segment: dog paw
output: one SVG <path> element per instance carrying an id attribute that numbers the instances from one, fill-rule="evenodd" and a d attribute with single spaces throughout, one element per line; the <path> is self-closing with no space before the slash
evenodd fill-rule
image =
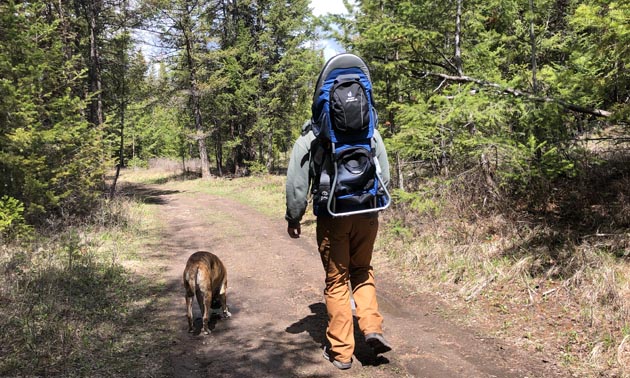
<path id="1" fill-rule="evenodd" d="M 230 312 L 226 310 L 222 313 L 222 317 L 223 319 L 227 319 L 231 317 L 232 316 Z"/>

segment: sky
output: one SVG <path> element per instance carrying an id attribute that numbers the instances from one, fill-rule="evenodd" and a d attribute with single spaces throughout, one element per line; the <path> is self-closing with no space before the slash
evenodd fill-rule
<path id="1" fill-rule="evenodd" d="M 323 15 L 328 13 L 335 14 L 345 14 L 347 11 L 342 0 L 310 0 L 310 6 L 315 16 Z M 325 39 L 320 41 L 321 46 L 324 48 L 324 57 L 326 60 L 335 55 L 346 51 L 332 39 Z"/>
<path id="2" fill-rule="evenodd" d="M 319 16 L 328 13 L 337 14 L 342 13 L 346 13 L 346 10 L 343 4 L 343 0 L 311 0 L 310 5 L 313 10 L 314 15 Z"/>

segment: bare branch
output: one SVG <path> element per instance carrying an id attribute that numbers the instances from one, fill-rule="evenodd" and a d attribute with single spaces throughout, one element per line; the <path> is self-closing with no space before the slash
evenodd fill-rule
<path id="1" fill-rule="evenodd" d="M 503 87 L 499 84 L 485 81 L 467 76 L 455 76 L 438 73 L 413 70 L 408 70 L 415 75 L 424 76 L 431 76 L 454 82 L 460 82 L 475 83 L 481 86 L 495 88 L 500 92 L 509 94 L 518 97 L 522 97 L 535 102 L 555 103 L 567 109 L 581 113 L 589 114 L 600 117 L 610 117 L 612 113 L 604 110 L 589 108 L 567 102 L 567 101 L 546 96 L 537 96 L 533 94 L 516 89 Z"/>
<path id="2" fill-rule="evenodd" d="M 440 89 L 444 84 L 444 83 L 448 80 L 444 79 L 433 92 L 436 92 L 440 90 Z"/>

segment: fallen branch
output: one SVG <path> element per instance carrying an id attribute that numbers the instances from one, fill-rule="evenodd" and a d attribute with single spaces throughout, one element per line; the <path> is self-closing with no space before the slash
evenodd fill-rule
<path id="1" fill-rule="evenodd" d="M 594 109 L 585 107 L 567 102 L 566 101 L 545 96 L 539 96 L 516 89 L 504 87 L 496 83 L 489 82 L 467 76 L 456 76 L 433 72 L 409 70 L 410 72 L 424 77 L 431 76 L 454 82 L 459 82 L 474 83 L 486 87 L 490 87 L 498 89 L 500 92 L 509 94 L 518 97 L 523 97 L 529 100 L 537 102 L 555 103 L 562 106 L 567 109 L 581 113 L 589 114 L 601 117 L 610 117 L 613 113 L 599 109 Z"/>
<path id="2" fill-rule="evenodd" d="M 585 235 L 581 238 L 587 239 L 585 238 L 602 237 L 616 237 L 621 236 L 625 237 L 629 235 L 628 233 L 602 233 L 598 232 L 594 234 Z"/>
<path id="3" fill-rule="evenodd" d="M 630 138 L 626 137 L 602 137 L 598 138 L 577 138 L 574 140 L 579 141 L 610 141 L 608 140 L 615 142 L 630 142 Z"/>
<path id="4" fill-rule="evenodd" d="M 484 288 L 495 280 L 496 276 L 494 273 L 492 276 L 488 277 L 478 284 L 472 291 L 465 299 L 467 302 L 475 298 Z"/>

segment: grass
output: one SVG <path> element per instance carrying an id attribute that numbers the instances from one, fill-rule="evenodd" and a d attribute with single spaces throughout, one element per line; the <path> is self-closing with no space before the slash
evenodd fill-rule
<path id="1" fill-rule="evenodd" d="M 141 242 L 131 242 L 149 237 L 148 224 L 143 224 L 144 215 L 141 208 L 124 200 L 107 203 L 96 211 L 92 220 L 82 224 L 65 225 L 39 235 L 28 243 L 4 245 L 0 248 L 0 329 L 0 376 L 130 376 L 161 376 L 165 370 L 165 362 L 157 358 L 159 351 L 168 346 L 168 341 L 147 324 L 156 302 L 137 299 L 154 297 L 163 288 L 149 277 L 135 274 L 126 265 L 141 258 Z"/>
<path id="2" fill-rule="evenodd" d="M 283 219 L 284 215 L 284 190 L 285 180 L 284 176 L 270 175 L 253 176 L 235 179 L 215 177 L 209 180 L 195 179 L 196 175 L 185 175 L 177 174 L 157 168 L 158 169 L 124 171 L 121 175 L 121 182 L 129 181 L 135 183 L 159 185 L 168 182 L 171 189 L 186 191 L 190 196 L 197 192 L 201 192 L 217 196 L 229 198 L 256 209 L 262 213 L 271 217 Z"/>
<path id="3" fill-rule="evenodd" d="M 601 232 L 585 229 L 576 237 L 575 225 L 550 222 L 543 215 L 521 212 L 483 211 L 461 193 L 444 191 L 434 198 L 431 190 L 424 190 L 422 198 L 400 197 L 392 208 L 384 213 L 377 248 L 398 266 L 407 285 L 418 295 L 436 295 L 448 302 L 453 310 L 444 316 L 485 329 L 479 331 L 493 334 L 545 359 L 558 362 L 576 376 L 629 376 L 630 370 L 630 288 L 627 231 L 623 228 Z M 153 276 L 134 274 L 134 269 L 146 255 L 145 247 L 162 227 L 147 204 L 154 194 L 150 188 L 133 201 L 111 202 L 95 213 L 91 222 L 48 234 L 25 246 L 2 246 L 0 257 L 0 375 L 127 376 L 159 376 L 169 369 L 157 355 L 169 342 L 152 327 L 147 327 L 148 315 L 160 304 L 156 294 L 165 288 Z M 235 179 L 216 178 L 204 180 L 167 169 L 123 170 L 120 185 L 147 184 L 159 191 L 168 183 L 168 188 L 191 196 L 199 192 L 234 199 L 277 220 L 284 219 L 284 176 L 266 175 Z M 578 219 L 603 220 L 607 209 L 587 201 L 582 194 L 583 207 L 564 210 L 583 215 Z M 314 237 L 314 218 L 308 210 L 303 223 L 303 237 Z M 617 226 L 630 217 L 624 211 L 614 215 Z"/>
<path id="4" fill-rule="evenodd" d="M 438 296 L 448 301 L 454 311 L 448 317 L 477 326 L 483 324 L 489 332 L 533 353 L 540 353 L 544 359 L 558 362 L 577 376 L 594 376 L 605 374 L 624 376 L 630 374 L 628 351 L 630 347 L 630 280 L 628 276 L 627 241 L 620 237 L 590 236 L 599 235 L 591 230 L 581 230 L 581 239 L 560 223 L 549 223 L 541 214 L 536 218 L 525 212 L 488 211 L 466 197 L 466 193 L 446 190 L 438 185 L 430 184 L 420 194 L 420 199 L 409 193 L 397 193 L 395 206 L 384 213 L 377 249 L 384 252 L 396 264 L 413 292 Z M 189 192 L 192 196 L 196 191 L 233 198 L 276 219 L 282 219 L 284 207 L 284 176 L 260 176 L 237 179 L 221 179 L 182 181 L 179 176 L 146 178 L 148 183 L 169 183 L 169 187 Z M 583 194 L 573 192 L 568 195 L 580 197 L 583 208 L 566 208 L 565 213 L 577 212 L 587 219 L 604 219 L 601 214 L 589 213 Z M 304 237 L 314 237 L 314 220 L 309 208 L 303 223 Z M 617 213 L 614 218 L 622 221 L 626 215 Z M 592 206 L 599 212 L 606 212 L 601 206 Z M 549 207 L 555 210 L 564 204 Z"/>
<path id="5" fill-rule="evenodd" d="M 628 252 L 628 216 L 624 200 L 627 185 L 591 183 L 582 187 L 574 182 L 567 182 L 565 187 L 559 186 L 555 197 L 547 203 L 548 211 L 515 211 L 513 206 L 503 210 L 484 210 L 469 194 L 453 185 L 449 188 L 439 187 L 439 205 L 424 211 L 414 211 L 418 203 L 427 203 L 427 191 L 416 194 L 424 198 L 400 197 L 392 209 L 385 213 L 386 225 L 381 232 L 380 247 L 399 263 L 411 287 L 446 299 L 463 322 L 487 325 L 489 331 L 533 353 L 542 353 L 545 359 L 556 361 L 577 376 L 630 376 L 627 330 L 630 323 L 630 284 Z M 615 181 L 627 176 L 615 169 Z M 438 187 L 435 183 L 428 182 L 425 187 Z M 598 202 L 602 195 L 612 200 Z M 611 188 L 605 191 L 593 187 Z M 622 189 L 616 196 L 613 191 Z"/>
<path id="6" fill-rule="evenodd" d="M 229 179 L 217 178 L 209 180 L 194 180 L 192 187 L 188 184 L 185 185 L 192 190 L 197 190 L 201 192 L 217 196 L 231 198 L 242 204 L 254 208 L 264 214 L 277 219 L 283 219 L 284 213 L 283 206 L 277 206 L 284 202 L 284 176 L 265 175 L 263 176 L 253 176 L 237 179 Z"/>

